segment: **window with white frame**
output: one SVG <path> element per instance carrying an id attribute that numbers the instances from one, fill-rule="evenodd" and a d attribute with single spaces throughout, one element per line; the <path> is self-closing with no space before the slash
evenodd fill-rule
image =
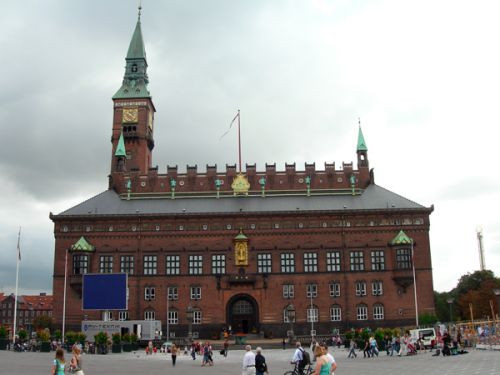
<path id="1" fill-rule="evenodd" d="M 318 322 L 319 316 L 319 311 L 317 307 L 315 306 L 311 306 L 307 308 L 307 322 Z"/>
<path id="2" fill-rule="evenodd" d="M 129 274 L 130 275 L 134 274 L 134 256 L 131 256 L 127 255 L 125 256 L 121 256 L 120 259 L 120 272 Z"/>
<path id="3" fill-rule="evenodd" d="M 373 250 L 375 251 L 371 251 L 371 269 L 374 271 L 378 271 L 385 270 L 385 258 L 384 251 L 380 250 Z"/>
<path id="4" fill-rule="evenodd" d="M 257 265 L 258 273 L 271 273 L 272 271 L 271 254 L 269 253 L 260 253 L 262 254 L 257 254 Z"/>
<path id="5" fill-rule="evenodd" d="M 295 272 L 295 263 L 294 254 L 292 253 L 282 253 L 280 254 L 281 264 L 281 272 L 284 273 L 291 273 Z"/>
<path id="6" fill-rule="evenodd" d="M 147 320 L 155 320 L 155 311 L 150 310 L 146 310 L 144 313 L 144 319 Z"/>
<path id="7" fill-rule="evenodd" d="M 189 267 L 188 271 L 190 275 L 201 275 L 203 271 L 203 256 L 201 255 L 190 255 L 189 258 Z"/>
<path id="8" fill-rule="evenodd" d="M 284 284 L 283 287 L 283 298 L 287 299 L 291 299 L 294 298 L 294 285 L 292 284 Z"/>
<path id="9" fill-rule="evenodd" d="M 304 272 L 317 272 L 318 270 L 318 264 L 317 253 L 315 252 L 305 252 L 303 256 L 304 268 Z"/>
<path id="10" fill-rule="evenodd" d="M 396 250 L 396 265 L 397 269 L 410 269 L 412 268 L 411 255 L 411 249 L 407 248 L 401 248 Z"/>
<path id="11" fill-rule="evenodd" d="M 113 271 L 113 256 L 110 256 L 106 255 L 104 256 L 100 256 L 99 268 L 99 272 L 102 273 L 112 273 Z"/>
<path id="12" fill-rule="evenodd" d="M 283 310 L 283 322 L 286 323 L 290 323 L 288 308 L 288 306 L 286 306 Z M 293 322 L 295 322 L 295 315 L 293 318 Z"/>
<path id="13" fill-rule="evenodd" d="M 309 298 L 316 298 L 317 296 L 317 284 L 307 284 L 306 287 L 306 297 Z"/>
<path id="14" fill-rule="evenodd" d="M 198 309 L 194 309 L 196 310 L 193 310 L 193 319 L 192 324 L 201 324 L 202 322 L 202 311 Z"/>
<path id="15" fill-rule="evenodd" d="M 174 310 L 169 310 L 168 313 L 168 323 L 171 324 L 178 324 L 178 311 Z"/>
<path id="16" fill-rule="evenodd" d="M 358 320 L 367 320 L 368 318 L 368 309 L 366 305 L 359 305 L 356 307 L 357 319 Z"/>
<path id="17" fill-rule="evenodd" d="M 147 286 L 149 287 L 145 287 L 145 292 L 144 297 L 146 301 L 150 301 L 155 300 L 155 287 L 151 287 Z"/>
<path id="18" fill-rule="evenodd" d="M 166 274 L 169 275 L 179 275 L 180 273 L 180 256 L 178 255 L 167 255 L 166 258 Z"/>
<path id="19" fill-rule="evenodd" d="M 366 282 L 362 281 L 359 281 L 355 283 L 356 289 L 356 296 L 366 296 Z"/>
<path id="20" fill-rule="evenodd" d="M 119 311 L 118 316 L 118 320 L 123 321 L 125 321 L 129 319 L 129 312 L 127 311 Z"/>
<path id="21" fill-rule="evenodd" d="M 333 305 L 330 309 L 330 320 L 333 321 L 341 321 L 341 307 L 338 305 Z"/>
<path id="22" fill-rule="evenodd" d="M 78 275 L 82 274 L 86 274 L 88 271 L 88 263 L 89 265 L 88 259 L 88 255 L 74 255 L 73 258 L 73 274 Z"/>
<path id="23" fill-rule="evenodd" d="M 225 263 L 226 265 L 225 259 L 225 255 L 212 255 L 212 274 L 220 275 L 225 274 Z"/>
<path id="24" fill-rule="evenodd" d="M 340 282 L 333 282 L 329 284 L 329 291 L 330 297 L 340 297 L 341 293 L 341 287 Z"/>
<path id="25" fill-rule="evenodd" d="M 363 271 L 364 269 L 364 259 L 363 252 L 361 251 L 351 251 L 350 254 L 350 270 L 353 271 Z"/>
<path id="26" fill-rule="evenodd" d="M 111 311 L 102 311 L 102 320 L 105 321 L 109 321 L 113 320 L 113 312 Z"/>
<path id="27" fill-rule="evenodd" d="M 375 280 L 377 281 L 372 281 L 372 295 L 377 296 L 379 296 L 383 294 L 383 285 L 382 281 Z"/>
<path id="28" fill-rule="evenodd" d="M 334 251 L 330 252 L 327 252 L 327 271 L 330 272 L 338 272 L 341 270 L 340 253 L 339 251 Z"/>
<path id="29" fill-rule="evenodd" d="M 169 301 L 174 301 L 178 300 L 178 287 L 176 286 L 169 286 L 167 289 L 167 297 Z"/>
<path id="30" fill-rule="evenodd" d="M 143 271 L 144 275 L 156 275 L 157 273 L 157 256 L 153 255 L 145 255 L 143 258 Z"/>
<path id="31" fill-rule="evenodd" d="M 383 320 L 384 318 L 384 306 L 381 304 L 375 304 L 373 307 L 373 319 L 378 320 Z"/>
<path id="32" fill-rule="evenodd" d="M 190 292 L 191 300 L 200 300 L 201 298 L 201 287 L 199 286 L 193 286 L 190 288 Z"/>

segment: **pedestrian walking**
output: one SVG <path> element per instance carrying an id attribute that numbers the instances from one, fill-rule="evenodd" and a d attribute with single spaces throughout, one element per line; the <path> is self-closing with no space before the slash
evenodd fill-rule
<path id="1" fill-rule="evenodd" d="M 72 354 L 73 354 L 72 358 L 70 362 L 70 373 L 72 373 L 78 375 L 84 375 L 84 373 L 82 367 L 81 349 L 80 349 L 79 345 L 73 345 L 72 350 Z"/>
<path id="2" fill-rule="evenodd" d="M 171 352 L 172 364 L 174 368 L 176 364 L 176 359 L 179 351 L 176 345 L 174 343 L 171 348 Z"/>
<path id="3" fill-rule="evenodd" d="M 242 375 L 255 375 L 256 373 L 255 360 L 255 355 L 252 351 L 250 345 L 245 345 L 247 346 L 245 348 L 246 352 L 243 358 L 242 371 Z"/>
<path id="4" fill-rule="evenodd" d="M 330 364 L 331 367 L 330 370 L 331 375 L 337 369 L 337 365 L 335 359 L 333 355 L 329 353 L 327 344 L 326 343 L 322 343 L 321 345 L 325 353 L 327 360 Z"/>
<path id="5" fill-rule="evenodd" d="M 301 344 L 298 340 L 296 343 L 296 349 L 293 356 L 292 363 L 296 365 L 297 369 L 299 375 L 303 375 L 304 368 L 306 364 L 305 365 L 304 356 L 304 350 L 301 345 Z"/>
<path id="6" fill-rule="evenodd" d="M 316 345 L 313 352 L 316 359 L 316 365 L 314 370 L 313 375 L 330 375 L 331 373 L 331 364 L 326 356 L 325 349 L 321 346 L 320 345 Z"/>
<path id="7" fill-rule="evenodd" d="M 197 349 L 196 343 L 193 342 L 191 345 L 191 356 L 193 360 L 196 360 L 196 347 Z"/>
<path id="8" fill-rule="evenodd" d="M 224 357 L 227 357 L 228 352 L 229 344 L 228 338 L 226 338 L 223 345 L 224 351 Z"/>
<path id="9" fill-rule="evenodd" d="M 368 339 L 366 339 L 364 345 L 363 353 L 364 355 L 363 359 L 364 358 L 368 357 L 369 359 L 371 356 L 370 352 L 371 350 L 370 343 Z"/>
<path id="10" fill-rule="evenodd" d="M 284 337 L 282 340 L 282 349 L 285 350 L 286 348 L 286 342 Z"/>
<path id="11" fill-rule="evenodd" d="M 62 348 L 58 348 L 56 351 L 55 360 L 54 358 L 51 375 L 64 375 L 65 365 L 64 352 Z"/>
<path id="12" fill-rule="evenodd" d="M 351 339 L 350 342 L 350 348 L 348 356 L 348 358 L 356 358 L 357 356 L 356 352 L 355 351 L 356 347 L 356 343 L 355 343 L 354 339 Z"/>
<path id="13" fill-rule="evenodd" d="M 264 375 L 264 373 L 268 373 L 268 369 L 267 364 L 265 358 L 262 354 L 262 348 L 257 346 L 256 350 L 255 361 L 256 375 Z"/>

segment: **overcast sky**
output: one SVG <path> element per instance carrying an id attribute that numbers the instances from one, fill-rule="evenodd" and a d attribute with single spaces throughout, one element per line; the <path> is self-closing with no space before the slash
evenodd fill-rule
<path id="1" fill-rule="evenodd" d="M 225 164 L 236 164 L 237 153 L 234 132 L 219 141 L 237 109 L 241 108 L 243 163 L 256 163 L 260 171 L 270 162 L 283 170 L 285 162 L 296 162 L 299 170 L 308 162 L 315 162 L 319 170 L 328 162 L 356 161 L 357 120 L 360 116 L 377 184 L 426 206 L 435 205 L 430 231 L 435 290 L 450 290 L 462 274 L 479 269 L 476 226 L 483 227 L 487 269 L 500 270 L 500 221 L 499 124 L 500 50 L 498 46 L 500 3 L 496 1 L 433 1 L 227 0 L 197 0 L 159 1 L 143 0 L 142 28 L 149 66 L 150 89 L 156 106 L 154 163 L 165 174 L 167 164 L 184 166 L 196 164 L 201 171 L 208 162 L 225 171 Z M 137 17 L 137 0 L 79 1 L 18 1 L 5 2 L 0 13 L 1 84 L 0 93 L 0 123 L 2 138 L 0 150 L 0 292 L 14 291 L 17 232 L 22 225 L 20 281 L 20 293 L 51 292 L 54 248 L 53 225 L 48 216 L 68 208 L 106 189 L 111 156 L 112 96 L 120 86 L 124 71 L 124 60 Z"/>

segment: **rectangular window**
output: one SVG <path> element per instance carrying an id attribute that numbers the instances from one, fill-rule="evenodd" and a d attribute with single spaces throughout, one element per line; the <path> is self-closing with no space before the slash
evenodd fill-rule
<path id="1" fill-rule="evenodd" d="M 341 293 L 341 287 L 339 282 L 334 282 L 329 284 L 329 289 L 330 297 L 340 297 Z"/>
<path id="2" fill-rule="evenodd" d="M 364 282 L 356 282 L 356 296 L 366 296 L 366 283 Z"/>
<path id="3" fill-rule="evenodd" d="M 319 314 L 319 312 L 317 308 L 313 306 L 312 309 L 310 306 L 307 310 L 307 322 L 318 322 Z"/>
<path id="4" fill-rule="evenodd" d="M 191 300 L 200 300 L 201 298 L 201 287 L 195 286 L 197 287 L 192 287 L 190 288 L 190 292 Z"/>
<path id="5" fill-rule="evenodd" d="M 178 287 L 174 286 L 171 286 L 167 288 L 167 297 L 169 301 L 174 301 L 178 300 Z"/>
<path id="6" fill-rule="evenodd" d="M 113 256 L 100 256 L 100 261 L 99 272 L 102 273 L 112 273 L 113 271 Z"/>
<path id="7" fill-rule="evenodd" d="M 288 299 L 294 298 L 294 285 L 292 284 L 284 284 L 283 287 L 283 298 Z"/>
<path id="8" fill-rule="evenodd" d="M 373 281 L 372 284 L 372 295 L 377 296 L 379 296 L 383 294 L 383 285 L 382 281 Z"/>
<path id="9" fill-rule="evenodd" d="M 169 275 L 179 275 L 180 273 L 180 256 L 178 255 L 167 255 L 166 258 L 166 274 Z"/>
<path id="10" fill-rule="evenodd" d="M 144 292 L 144 298 L 146 301 L 150 301 L 155 300 L 155 287 L 145 287 Z"/>
<path id="11" fill-rule="evenodd" d="M 128 311 L 119 311 L 118 316 L 118 320 L 123 321 L 127 320 L 129 319 L 129 315 Z"/>
<path id="12" fill-rule="evenodd" d="M 350 270 L 353 271 L 363 271 L 364 269 L 364 261 L 363 252 L 361 251 L 351 251 L 350 254 Z"/>
<path id="13" fill-rule="evenodd" d="M 380 250 L 376 250 L 371 252 L 371 268 L 372 270 L 377 271 L 385 270 L 385 259 L 384 252 Z"/>
<path id="14" fill-rule="evenodd" d="M 225 274 L 225 255 L 212 255 L 212 274 L 220 275 Z"/>
<path id="15" fill-rule="evenodd" d="M 78 275 L 84 274 L 88 273 L 88 255 L 74 255 L 73 258 L 73 274 Z"/>
<path id="16" fill-rule="evenodd" d="M 367 320 L 368 318 L 368 310 L 367 306 L 361 305 L 362 306 L 357 306 L 357 320 Z"/>
<path id="17" fill-rule="evenodd" d="M 340 256 L 340 252 L 338 251 L 334 251 L 332 252 L 327 252 L 327 271 L 330 272 L 339 272 L 341 269 Z"/>
<path id="18" fill-rule="evenodd" d="M 316 298 L 317 296 L 317 284 L 307 284 L 306 287 L 306 297 L 309 298 Z"/>
<path id="19" fill-rule="evenodd" d="M 144 275 L 156 275 L 157 273 L 157 256 L 149 255 L 147 255 L 143 257 L 144 263 L 143 261 L 143 265 Z"/>
<path id="20" fill-rule="evenodd" d="M 174 310 L 169 310 L 168 313 L 168 323 L 171 324 L 178 324 L 178 312 Z"/>
<path id="21" fill-rule="evenodd" d="M 281 258 L 281 272 L 284 273 L 291 273 L 295 272 L 295 265 L 294 254 L 292 253 L 282 253 L 280 254 Z"/>
<path id="22" fill-rule="evenodd" d="M 262 253 L 257 255 L 257 261 L 258 273 L 271 273 L 272 271 L 271 254 L 269 253 Z"/>
<path id="23" fill-rule="evenodd" d="M 121 256 L 120 261 L 120 272 L 130 274 L 128 275 L 133 275 L 134 273 L 134 256 Z"/>
<path id="24" fill-rule="evenodd" d="M 405 248 L 401 248 L 403 249 L 397 249 L 396 256 L 396 265 L 398 269 L 410 269 L 412 268 L 411 255 L 411 249 Z"/>
<path id="25" fill-rule="evenodd" d="M 330 308 L 330 320 L 333 321 L 341 321 L 341 310 L 340 306 L 334 306 Z"/>
<path id="26" fill-rule="evenodd" d="M 375 305 L 373 308 L 373 319 L 378 320 L 383 320 L 384 318 L 384 306 L 382 305 Z"/>
<path id="27" fill-rule="evenodd" d="M 144 315 L 144 319 L 147 320 L 155 320 L 155 312 L 153 311 L 145 311 Z"/>
<path id="28" fill-rule="evenodd" d="M 201 310 L 194 310 L 193 313 L 193 319 L 192 324 L 201 324 L 202 322 L 202 314 Z"/>
<path id="29" fill-rule="evenodd" d="M 308 253 L 304 253 L 304 259 L 303 257 L 304 265 L 304 272 L 317 272 L 318 270 L 317 263 L 317 253 L 313 252 L 306 252 Z"/>
<path id="30" fill-rule="evenodd" d="M 190 255 L 189 258 L 189 270 L 188 270 L 190 275 L 201 275 L 203 271 L 202 266 L 203 256 L 201 255 Z"/>

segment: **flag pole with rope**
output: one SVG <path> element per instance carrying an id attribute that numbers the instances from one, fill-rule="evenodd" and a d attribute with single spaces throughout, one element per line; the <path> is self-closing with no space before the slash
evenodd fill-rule
<path id="1" fill-rule="evenodd" d="M 239 171 L 240 175 L 242 173 L 241 158 L 241 143 L 240 124 L 240 111 L 238 108 L 237 118 L 238 116 L 238 146 L 239 164 Z"/>
<path id="2" fill-rule="evenodd" d="M 14 306 L 14 319 L 13 328 L 12 339 L 15 344 L 15 342 L 17 325 L 17 310 L 18 288 L 18 284 L 19 264 L 21 259 L 20 246 L 20 242 L 21 226 L 19 229 L 17 247 L 16 271 L 16 283 L 15 287 Z"/>

